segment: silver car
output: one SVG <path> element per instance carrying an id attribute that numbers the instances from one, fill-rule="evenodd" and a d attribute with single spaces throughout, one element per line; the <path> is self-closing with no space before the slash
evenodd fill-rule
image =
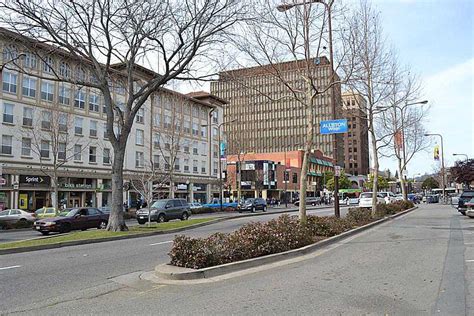
<path id="1" fill-rule="evenodd" d="M 1 212 L 0 213 L 0 224 L 5 225 L 10 225 L 15 224 L 19 222 L 33 222 L 37 219 L 34 213 L 30 213 L 20 209 L 8 209 L 10 210 L 5 210 Z"/>

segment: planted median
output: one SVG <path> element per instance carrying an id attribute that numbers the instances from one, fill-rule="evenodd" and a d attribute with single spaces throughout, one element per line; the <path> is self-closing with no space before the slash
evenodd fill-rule
<path id="1" fill-rule="evenodd" d="M 78 231 L 67 234 L 60 234 L 44 238 L 13 242 L 4 243 L 0 244 L 0 250 L 21 248 L 38 247 L 57 244 L 64 244 L 81 241 L 91 241 L 105 239 L 109 240 L 114 238 L 121 239 L 128 236 L 139 237 L 141 234 L 145 236 L 150 234 L 171 231 L 196 225 L 216 220 L 212 218 L 199 218 L 197 219 L 190 219 L 186 221 L 175 221 L 163 223 L 154 223 L 149 226 L 145 225 L 129 227 L 129 231 L 113 232 L 102 230 Z"/>
<path id="2" fill-rule="evenodd" d="M 195 269 L 200 269 L 270 255 L 304 247 L 330 237 L 338 235 L 355 228 L 368 224 L 384 217 L 398 213 L 413 207 L 413 203 L 405 201 L 379 205 L 375 216 L 372 216 L 370 210 L 358 208 L 350 209 L 345 218 L 309 216 L 306 224 L 302 226 L 296 216 L 283 215 L 276 219 L 266 222 L 259 222 L 246 224 L 234 232 L 226 234 L 222 233 L 217 233 L 205 238 L 194 238 L 183 236 L 175 237 L 172 249 L 169 254 L 171 259 L 170 265 L 174 266 Z"/>

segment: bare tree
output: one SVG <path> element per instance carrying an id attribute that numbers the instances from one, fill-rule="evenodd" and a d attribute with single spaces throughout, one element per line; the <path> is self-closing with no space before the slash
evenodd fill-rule
<path id="1" fill-rule="evenodd" d="M 386 46 L 381 26 L 380 14 L 365 0 L 361 0 L 358 7 L 352 12 L 350 17 L 346 19 L 345 32 L 342 37 L 343 41 L 343 45 L 348 51 L 347 55 L 348 61 L 343 63 L 342 69 L 346 73 L 351 73 L 347 82 L 347 86 L 354 92 L 359 94 L 365 98 L 366 104 L 364 110 L 367 115 L 367 123 L 372 155 L 372 178 L 374 179 L 372 189 L 373 193 L 372 204 L 372 213 L 375 214 L 377 201 L 379 161 L 379 151 L 383 145 L 382 140 L 393 137 L 393 134 L 378 134 L 376 118 L 381 112 L 379 107 L 384 106 L 390 95 L 391 65 L 393 56 L 391 50 Z"/>
<path id="2" fill-rule="evenodd" d="M 396 158 L 398 167 L 398 178 L 404 199 L 407 200 L 407 194 L 406 179 L 404 175 L 408 164 L 416 154 L 427 149 L 430 143 L 424 135 L 426 132 L 424 126 L 424 121 L 427 115 L 427 109 L 423 109 L 418 105 L 426 103 L 426 101 L 418 101 L 420 94 L 420 85 L 416 77 L 407 70 L 399 70 L 395 59 L 392 69 L 391 89 L 387 105 L 379 118 L 379 129 L 381 134 L 389 135 L 393 135 L 393 137 L 383 139 L 382 143 L 386 146 L 381 154 L 383 156 Z"/>
<path id="3" fill-rule="evenodd" d="M 38 158 L 41 172 L 51 179 L 52 193 L 52 206 L 59 210 L 59 175 L 63 166 L 73 160 L 82 160 L 83 152 L 95 150 L 92 154 L 95 159 L 97 156 L 97 144 L 89 148 L 90 141 L 86 140 L 82 137 L 83 131 L 83 127 L 75 127 L 72 131 L 69 127 L 74 126 L 74 118 L 70 111 L 62 109 L 57 104 L 44 109 L 40 112 L 31 110 L 31 117 L 27 117 L 23 118 L 22 126 L 28 126 L 23 128 L 21 133 L 22 151 L 25 150 L 27 155 L 30 149 Z"/>
<path id="4" fill-rule="evenodd" d="M 32 38 L 28 43 L 44 49 L 38 57 L 44 62 L 48 62 L 48 53 L 58 53 L 86 68 L 78 74 L 89 72 L 92 79 L 82 76 L 69 76 L 53 70 L 54 76 L 47 76 L 49 80 L 65 81 L 98 89 L 103 95 L 107 117 L 107 134 L 113 148 L 114 156 L 112 171 L 112 209 L 107 229 L 112 231 L 127 230 L 122 213 L 123 173 L 124 157 L 128 138 L 137 112 L 155 91 L 174 79 L 202 78 L 208 75 L 195 70 L 207 56 L 212 55 L 213 44 L 221 39 L 231 28 L 244 19 L 248 7 L 244 1 L 230 0 L 177 1 L 139 0 L 60 0 L 56 1 L 26 0 L 13 1 L 0 0 L 1 14 L 0 21 L 19 34 Z M 125 98 L 123 106 L 119 106 L 113 96 L 111 87 L 118 84 L 125 88 Z M 140 64 L 149 61 L 155 72 L 143 68 Z M 114 134 L 114 123 L 118 126 L 118 132 Z"/>
<path id="5" fill-rule="evenodd" d="M 340 100 L 336 97 L 341 81 L 332 69 L 338 70 L 329 60 L 321 55 L 330 53 L 325 49 L 329 46 L 332 51 L 329 38 L 330 34 L 327 30 L 329 20 L 327 8 L 331 9 L 332 1 L 324 4 L 311 3 L 311 1 L 296 3 L 287 6 L 283 5 L 278 8 L 285 12 L 278 12 L 277 7 L 282 2 L 276 1 L 257 1 L 255 8 L 259 17 L 255 22 L 248 23 L 242 31 L 243 36 L 233 42 L 238 53 L 233 56 L 226 66 L 229 68 L 255 66 L 259 67 L 245 70 L 229 71 L 221 74 L 220 81 L 229 81 L 241 87 L 248 89 L 249 95 L 255 94 L 257 98 L 262 96 L 272 102 L 272 106 L 278 107 L 283 102 L 287 100 L 293 100 L 305 111 L 301 115 L 305 117 L 305 132 L 304 139 L 295 140 L 303 145 L 304 151 L 300 183 L 300 191 L 299 218 L 302 223 L 306 223 L 306 205 L 305 201 L 307 188 L 308 156 L 315 145 L 315 137 L 319 121 L 333 117 L 331 112 L 324 113 L 323 104 L 338 104 Z M 270 85 L 277 84 L 281 86 L 284 94 L 274 93 L 263 86 L 254 85 L 249 78 L 257 78 L 264 75 L 271 81 Z"/>

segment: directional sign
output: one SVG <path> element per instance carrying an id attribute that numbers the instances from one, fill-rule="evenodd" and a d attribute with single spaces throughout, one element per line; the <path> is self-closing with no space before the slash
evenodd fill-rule
<path id="1" fill-rule="evenodd" d="M 348 130 L 348 124 L 346 119 L 342 119 L 338 120 L 320 121 L 320 133 L 323 134 L 327 134 L 346 133 Z"/>
<path id="2" fill-rule="evenodd" d="M 335 167 L 334 165 L 334 175 L 340 177 L 338 176 L 342 176 L 341 175 L 342 168 L 341 167 L 336 165 Z"/>

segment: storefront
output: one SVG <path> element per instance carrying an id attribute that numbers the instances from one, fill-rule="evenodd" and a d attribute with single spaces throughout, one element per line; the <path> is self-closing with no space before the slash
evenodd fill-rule
<path id="1" fill-rule="evenodd" d="M 43 207 L 47 207 L 52 205 L 50 189 L 51 184 L 51 180 L 49 176 L 39 175 L 20 175 L 18 179 L 18 208 L 33 211 Z"/>
<path id="2" fill-rule="evenodd" d="M 207 195 L 208 184 L 200 183 L 194 183 L 193 186 L 193 200 L 196 202 L 202 203 L 206 203 L 208 202 Z M 217 195 L 218 197 L 218 192 Z"/>

